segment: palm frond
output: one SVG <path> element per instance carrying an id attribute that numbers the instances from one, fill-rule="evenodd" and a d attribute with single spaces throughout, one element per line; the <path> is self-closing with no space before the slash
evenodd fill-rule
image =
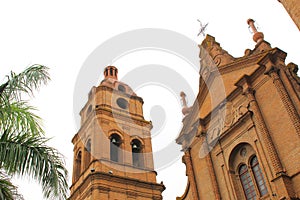
<path id="1" fill-rule="evenodd" d="M 23 196 L 18 193 L 17 188 L 17 187 L 13 185 L 10 178 L 5 172 L 1 171 L 0 172 L 0 199 L 10 200 L 14 200 L 19 199 L 17 200 L 22 200 L 24 199 Z"/>
<path id="2" fill-rule="evenodd" d="M 36 110 L 34 107 L 27 105 L 29 104 L 25 101 L 14 101 L 16 102 L 6 103 L 0 102 L 0 136 L 2 134 L 1 130 L 5 130 L 8 132 L 12 134 L 17 134 L 20 132 L 25 132 L 30 135 L 36 135 L 43 134 L 44 132 L 41 126 L 41 118 L 32 112 Z"/>
<path id="3" fill-rule="evenodd" d="M 15 135 L 7 134 L 5 131 L 0 138 L 0 154 L 1 168 L 5 170 L 8 174 L 21 176 L 28 175 L 38 181 L 42 186 L 44 198 L 57 199 L 66 199 L 68 188 L 66 178 L 67 180 L 67 171 L 64 166 L 63 159 L 62 155 L 57 152 L 54 148 L 49 147 L 46 145 L 47 139 L 42 137 L 38 135 L 33 135 L 29 136 L 25 133 L 23 134 Z"/>
<path id="4" fill-rule="evenodd" d="M 47 84 L 47 83 L 50 79 L 47 67 L 42 65 L 41 65 L 36 64 L 29 67 L 22 72 L 18 74 L 11 72 L 9 76 L 6 76 L 8 80 L 3 84 L 0 87 L 0 96 L 5 96 L 10 99 L 20 99 L 22 93 L 25 93 L 29 95 L 33 95 L 33 91 L 38 90 L 41 85 L 43 84 Z"/>

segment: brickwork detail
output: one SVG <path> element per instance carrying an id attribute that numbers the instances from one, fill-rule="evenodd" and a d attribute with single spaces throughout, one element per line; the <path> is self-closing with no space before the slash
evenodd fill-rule
<path id="1" fill-rule="evenodd" d="M 216 178 L 215 172 L 213 168 L 212 158 L 211 157 L 211 153 L 209 153 L 206 157 L 207 162 L 208 164 L 208 168 L 212 182 L 213 190 L 214 190 L 215 198 L 217 200 L 221 200 L 221 198 L 218 185 Z"/>
<path id="2" fill-rule="evenodd" d="M 268 73 L 272 79 L 275 86 L 283 103 L 294 126 L 298 135 L 300 136 L 300 118 L 294 105 L 287 92 L 278 74 L 278 71 L 274 69 L 270 71 Z"/>
<path id="3" fill-rule="evenodd" d="M 265 123 L 257 102 L 254 95 L 254 91 L 250 88 L 247 88 L 245 92 L 246 96 L 247 96 L 249 101 L 250 109 L 253 113 L 254 118 L 254 122 L 260 131 L 260 135 L 262 139 L 266 146 L 268 154 L 270 158 L 273 168 L 275 176 L 283 172 L 283 168 L 276 150 L 273 144 L 271 136 Z"/>
<path id="4" fill-rule="evenodd" d="M 191 189 L 192 191 L 192 195 L 195 200 L 199 200 L 197 187 L 194 174 L 193 172 L 194 170 L 193 171 L 193 166 L 190 153 L 190 149 L 189 148 L 186 152 L 185 150 L 185 155 L 183 157 L 183 162 L 185 163 L 186 167 L 186 173 L 188 177 L 190 184 Z"/>

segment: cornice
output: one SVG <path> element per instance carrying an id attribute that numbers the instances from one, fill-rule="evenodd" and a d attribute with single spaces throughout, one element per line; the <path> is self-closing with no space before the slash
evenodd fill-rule
<path id="1" fill-rule="evenodd" d="M 249 56 L 245 56 L 237 59 L 233 62 L 225 65 L 224 66 L 220 66 L 217 70 L 221 73 L 219 74 L 224 74 L 232 72 L 238 70 L 243 69 L 256 64 L 260 61 L 260 59 L 264 57 L 271 52 L 273 51 L 271 50 L 268 51 L 256 54 Z"/>
<path id="2" fill-rule="evenodd" d="M 96 113 L 97 115 L 102 114 L 110 117 L 116 119 L 123 120 L 127 122 L 135 122 L 135 124 L 138 124 L 142 126 L 149 126 L 150 130 L 152 127 L 152 123 L 143 119 L 137 118 L 133 115 L 124 114 L 120 113 L 114 113 L 110 110 L 112 109 L 98 107 L 96 110 Z"/>
<path id="3" fill-rule="evenodd" d="M 148 182 L 137 179 L 126 177 L 111 174 L 102 172 L 93 172 L 95 173 L 91 173 L 83 179 L 81 184 L 73 191 L 71 196 L 68 198 L 70 199 L 74 196 L 76 196 L 78 192 L 82 191 L 82 188 L 85 183 L 91 183 L 91 180 L 105 180 L 110 182 L 114 182 L 121 183 L 125 185 L 130 185 L 135 187 L 153 190 L 157 190 L 161 192 L 165 190 L 165 186 L 163 184 Z M 100 186 L 96 186 L 96 188 L 102 190 L 106 191 L 110 191 L 111 189 L 110 187 L 106 186 L 107 187 Z"/>

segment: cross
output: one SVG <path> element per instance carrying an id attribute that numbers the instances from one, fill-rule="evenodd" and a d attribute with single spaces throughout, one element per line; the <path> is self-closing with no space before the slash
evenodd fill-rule
<path id="1" fill-rule="evenodd" d="M 198 37 L 201 33 L 204 37 L 205 35 L 205 30 L 208 24 L 207 22 L 204 26 L 202 23 L 198 18 L 197 20 L 200 24 L 200 29 L 198 34 L 197 35 Z"/>

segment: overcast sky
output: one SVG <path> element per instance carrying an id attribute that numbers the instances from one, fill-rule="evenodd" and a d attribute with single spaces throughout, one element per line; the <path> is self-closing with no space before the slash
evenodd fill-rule
<path id="1" fill-rule="evenodd" d="M 54 137 L 49 144 L 57 148 L 65 157 L 71 180 L 72 170 L 73 145 L 71 143 L 71 139 L 78 129 L 74 119 L 73 98 L 74 87 L 81 68 L 88 57 L 97 47 L 113 37 L 124 32 L 145 28 L 167 29 L 182 35 L 197 43 L 201 42 L 204 37 L 197 37 L 199 27 L 198 18 L 204 23 L 209 23 L 206 32 L 215 37 L 222 47 L 235 57 L 242 57 L 245 49 L 253 49 L 255 44 L 249 31 L 246 22 L 248 18 L 252 18 L 258 22 L 260 31 L 264 32 L 265 38 L 274 47 L 278 47 L 288 53 L 287 62 L 293 62 L 300 65 L 299 49 L 300 42 L 298 30 L 280 3 L 276 0 L 200 0 L 182 1 L 166 0 L 140 1 L 136 0 L 126 1 L 112 1 L 103 2 L 99 1 L 1 1 L 0 5 L 0 78 L 4 81 L 4 76 L 11 70 L 19 72 L 32 64 L 42 64 L 49 67 L 52 80 L 47 86 L 43 87 L 32 102 L 39 110 L 38 114 L 43 118 L 47 137 Z M 158 84 L 136 87 L 137 94 L 145 100 L 145 119 L 154 121 L 153 117 L 160 113 L 165 114 L 165 124 L 159 124 L 160 130 L 154 128 L 157 134 L 153 140 L 154 152 L 161 148 L 161 140 L 174 141 L 180 130 L 182 116 L 177 94 L 167 85 L 162 86 Z M 134 52 L 112 61 L 119 69 L 120 78 L 125 77 L 137 67 L 149 64 L 163 65 L 168 67 L 181 75 L 191 87 L 194 94 L 197 94 L 198 72 L 191 65 L 170 53 L 154 50 Z M 167 165 L 158 170 L 158 182 L 163 181 L 167 188 L 163 195 L 166 200 L 172 199 L 183 194 L 186 184 L 185 167 L 178 158 L 175 163 Z M 18 181 L 20 189 L 26 200 L 42 200 L 40 189 L 33 181 L 23 181 Z M 97 85 L 102 78 L 102 69 L 106 66 L 99 66 L 99 79 L 92 85 Z M 188 97 L 190 104 L 194 101 L 191 93 Z M 86 99 L 89 90 L 81 94 Z M 150 93 L 153 89 L 157 93 Z M 78 106 L 79 111 L 83 104 Z M 197 51 L 194 56 L 198 56 Z"/>

